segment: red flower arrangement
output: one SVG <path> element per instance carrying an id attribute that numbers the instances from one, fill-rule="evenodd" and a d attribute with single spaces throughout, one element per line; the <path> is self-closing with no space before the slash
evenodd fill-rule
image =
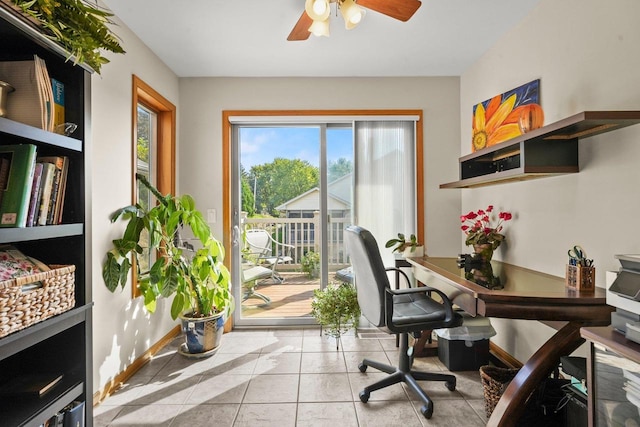
<path id="1" fill-rule="evenodd" d="M 465 242 L 466 245 L 474 245 L 491 244 L 494 251 L 501 244 L 505 237 L 501 232 L 503 229 L 503 223 L 512 219 L 512 214 L 508 212 L 500 212 L 498 215 L 498 220 L 496 224 L 492 226 L 492 220 L 491 216 L 493 211 L 493 205 L 489 205 L 485 210 L 472 211 L 467 214 L 460 217 L 462 225 L 461 229 L 467 236 Z"/>

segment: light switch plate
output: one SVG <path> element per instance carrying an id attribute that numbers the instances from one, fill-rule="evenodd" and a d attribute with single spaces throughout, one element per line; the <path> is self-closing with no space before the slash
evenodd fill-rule
<path id="1" fill-rule="evenodd" d="M 216 223 L 216 209 L 207 209 L 207 222 L 210 223 Z"/>

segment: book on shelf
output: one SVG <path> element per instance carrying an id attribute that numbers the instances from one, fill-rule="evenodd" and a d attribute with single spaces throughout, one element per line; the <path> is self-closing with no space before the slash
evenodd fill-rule
<path id="1" fill-rule="evenodd" d="M 63 409 L 63 422 L 62 427 L 77 427 L 84 426 L 85 412 L 85 402 L 79 401 L 75 401 Z"/>
<path id="2" fill-rule="evenodd" d="M 60 184 L 61 191 L 58 198 L 56 206 L 56 214 L 54 224 L 62 224 L 62 217 L 64 208 L 64 204 L 66 195 L 66 190 L 68 179 L 67 180 L 70 161 L 67 156 L 63 156 L 64 161 Z"/>
<path id="3" fill-rule="evenodd" d="M 44 60 L 35 55 L 33 60 L 17 61 L 0 61 L 0 79 L 10 84 L 15 90 L 7 99 L 7 118 L 52 132 L 54 128 L 53 111 L 53 89 Z"/>
<path id="4" fill-rule="evenodd" d="M 54 130 L 57 126 L 65 123 L 65 101 L 64 84 L 57 79 L 51 78 L 52 93 L 53 109 L 53 126 Z"/>
<path id="5" fill-rule="evenodd" d="M 0 281 L 10 280 L 18 277 L 29 276 L 38 273 L 50 271 L 50 267 L 39 260 L 26 255 L 12 245 L 0 245 Z"/>
<path id="6" fill-rule="evenodd" d="M 37 161 L 44 163 L 52 163 L 55 167 L 55 172 L 52 185 L 46 223 L 47 225 L 58 224 L 61 222 L 61 211 L 65 194 L 66 180 L 66 176 L 68 172 L 68 167 L 69 159 L 65 156 L 47 156 L 43 157 L 38 157 Z"/>
<path id="7" fill-rule="evenodd" d="M 56 167 L 51 163 L 43 163 L 43 168 L 41 188 L 40 204 L 36 223 L 34 224 L 42 226 L 47 225 L 47 216 L 49 212 L 52 188 L 53 188 L 53 183 L 56 171 Z"/>
<path id="8" fill-rule="evenodd" d="M 0 204 L 0 227 L 25 227 L 27 218 L 35 165 L 36 151 L 36 146 L 32 144 L 0 145 L 0 158 L 6 158 L 9 162 L 9 169 L 7 185 L 2 195 L 2 200 Z"/>
<path id="9" fill-rule="evenodd" d="M 27 218 L 26 226 L 31 228 L 34 224 L 39 205 L 41 193 L 41 182 L 43 167 L 43 163 L 36 163 L 34 170 L 31 193 Z"/>
<path id="10" fill-rule="evenodd" d="M 5 156 L 0 159 L 0 203 L 1 205 L 2 197 L 7 188 L 10 162 Z"/>
<path id="11" fill-rule="evenodd" d="M 38 397 L 42 396 L 54 388 L 63 379 L 64 375 L 59 373 L 46 373 L 33 372 L 20 375 L 11 379 L 0 386 L 0 395 L 7 397 L 20 397 L 31 396 Z"/>

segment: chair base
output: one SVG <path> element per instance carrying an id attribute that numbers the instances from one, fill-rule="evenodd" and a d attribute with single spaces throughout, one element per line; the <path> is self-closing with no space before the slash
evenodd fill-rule
<path id="1" fill-rule="evenodd" d="M 389 376 L 375 383 L 364 388 L 359 395 L 361 402 L 366 403 L 369 399 L 371 392 L 402 382 L 406 384 L 420 399 L 424 403 L 421 408 L 421 412 L 425 418 L 430 419 L 433 413 L 433 403 L 430 398 L 419 385 L 417 381 L 443 381 L 448 390 L 454 391 L 456 387 L 456 378 L 454 375 L 437 373 L 429 373 L 410 369 L 412 362 L 412 352 L 408 348 L 408 338 L 406 333 L 401 333 L 400 338 L 401 344 L 399 360 L 399 366 L 397 367 L 385 364 L 365 358 L 359 365 L 359 370 L 364 373 L 369 366 L 389 374 Z"/>

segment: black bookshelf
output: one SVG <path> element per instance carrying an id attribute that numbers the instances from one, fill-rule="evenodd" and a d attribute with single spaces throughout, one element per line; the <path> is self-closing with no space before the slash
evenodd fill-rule
<path id="1" fill-rule="evenodd" d="M 0 243 L 13 245 L 26 254 L 35 257 L 48 264 L 75 265 L 75 307 L 67 311 L 0 338 L 0 385 L 18 376 L 36 372 L 54 372 L 62 375 L 63 379 L 43 396 L 18 399 L 0 396 L 1 425 L 38 427 L 73 401 L 85 401 L 85 426 L 93 426 L 92 395 L 92 304 L 89 262 L 87 258 L 87 201 L 85 148 L 90 133 L 88 128 L 90 109 L 90 69 L 82 64 L 74 65 L 73 60 L 67 62 L 67 54 L 63 49 L 43 36 L 36 27 L 0 2 L 0 62 L 30 59 L 36 54 L 45 60 L 50 77 L 57 79 L 65 85 L 65 120 L 78 126 L 70 137 L 45 131 L 5 118 L 0 118 L 0 144 L 35 144 L 39 156 L 66 156 L 70 159 L 62 221 L 60 225 L 0 229 Z"/>

